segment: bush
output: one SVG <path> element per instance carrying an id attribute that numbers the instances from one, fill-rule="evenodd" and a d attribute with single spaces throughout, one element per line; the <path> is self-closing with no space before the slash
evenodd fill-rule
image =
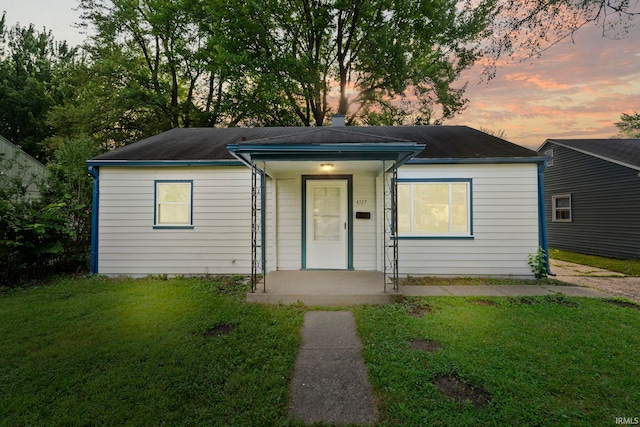
<path id="1" fill-rule="evenodd" d="M 40 278 L 52 273 L 78 271 L 87 268 L 90 253 L 91 219 L 91 199 L 92 181 L 87 173 L 85 161 L 97 152 L 91 139 L 79 139 L 65 142 L 56 153 L 54 163 L 48 166 L 48 176 L 44 179 L 26 175 L 20 162 L 15 158 L 0 161 L 0 218 L 0 286 L 12 286 L 31 279 Z M 40 189 L 40 197 L 34 197 L 26 190 L 36 184 Z"/>

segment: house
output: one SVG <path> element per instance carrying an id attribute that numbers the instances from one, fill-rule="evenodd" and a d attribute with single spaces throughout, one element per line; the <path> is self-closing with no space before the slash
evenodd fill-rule
<path id="1" fill-rule="evenodd" d="M 45 166 L 37 160 L 22 150 L 4 137 L 0 136 L 0 174 L 5 178 L 16 178 L 20 179 L 25 187 L 27 197 L 33 198 L 39 196 L 39 191 L 35 180 L 45 179 L 47 171 Z"/>
<path id="2" fill-rule="evenodd" d="M 554 248 L 586 254 L 625 259 L 640 259 L 640 139 L 548 139 L 537 151 L 552 158 L 545 173 L 545 195 L 549 245 Z"/>
<path id="3" fill-rule="evenodd" d="M 329 127 L 222 128 L 177 128 L 91 159 L 88 164 L 95 183 L 91 273 L 137 276 L 153 274 L 251 274 L 255 284 L 256 276 L 278 270 L 307 270 L 318 269 L 380 271 L 394 280 L 400 275 L 533 277 L 526 259 L 541 246 L 546 247 L 541 201 L 542 175 L 546 158 L 531 150 L 464 126 L 346 127 L 340 122 Z"/>

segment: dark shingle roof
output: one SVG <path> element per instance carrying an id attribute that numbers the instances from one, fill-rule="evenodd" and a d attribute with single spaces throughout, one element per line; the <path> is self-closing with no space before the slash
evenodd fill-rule
<path id="1" fill-rule="evenodd" d="M 464 126 L 401 126 L 353 127 L 281 127 L 259 128 L 176 128 L 94 158 L 94 161 L 130 160 L 151 161 L 173 160 L 177 161 L 198 160 L 230 160 L 235 158 L 226 150 L 227 144 L 272 144 L 276 145 L 297 144 L 322 144 L 363 143 L 367 144 L 409 142 L 427 145 L 417 158 L 479 159 L 488 158 L 539 157 L 536 152 L 480 131 Z"/>
<path id="2" fill-rule="evenodd" d="M 602 159 L 629 166 L 635 169 L 640 169 L 640 139 L 548 139 L 547 143 L 551 142 L 565 147 L 571 149 L 585 153 Z"/>

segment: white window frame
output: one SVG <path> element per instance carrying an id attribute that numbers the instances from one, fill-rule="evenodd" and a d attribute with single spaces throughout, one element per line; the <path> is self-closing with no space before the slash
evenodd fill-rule
<path id="1" fill-rule="evenodd" d="M 563 194 L 559 195 L 552 195 L 551 205 L 552 207 L 552 222 L 572 222 L 572 199 L 571 194 Z M 565 208 L 558 208 L 556 205 L 556 201 L 559 199 L 568 199 L 569 203 L 569 206 Z M 569 218 L 558 218 L 558 212 L 569 212 Z"/>
<path id="2" fill-rule="evenodd" d="M 184 228 L 188 229 L 193 228 L 193 180 L 156 180 L 154 183 L 154 228 L 160 228 L 164 229 L 171 228 Z M 187 205 L 188 209 L 188 213 L 189 219 L 188 223 L 164 223 L 160 221 L 160 208 L 161 204 Z M 174 185 L 177 184 L 189 184 L 189 192 L 188 190 L 189 197 L 188 201 L 180 202 L 161 202 L 158 197 L 159 195 L 159 188 L 163 185 Z"/>
<path id="3" fill-rule="evenodd" d="M 468 178 L 438 179 L 404 179 L 402 178 L 397 181 L 398 186 L 403 185 L 411 185 L 411 197 L 409 218 L 410 216 L 411 231 L 407 232 L 397 232 L 397 238 L 402 239 L 473 239 L 473 214 L 472 191 L 472 179 Z M 413 231 L 414 223 L 414 193 L 413 186 L 422 184 L 444 184 L 449 186 L 449 223 L 450 231 L 441 233 L 426 233 Z M 465 184 L 467 188 L 467 228 L 466 232 L 457 232 L 451 231 L 453 210 L 451 207 L 452 187 L 453 184 Z M 397 205 L 395 209 L 399 209 Z"/>

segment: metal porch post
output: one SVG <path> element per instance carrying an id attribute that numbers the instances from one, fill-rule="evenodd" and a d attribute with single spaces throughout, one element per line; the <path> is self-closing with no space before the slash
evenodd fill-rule
<path id="1" fill-rule="evenodd" d="M 384 292 L 387 292 L 387 285 L 391 285 L 393 290 L 397 292 L 399 284 L 398 275 L 398 241 L 395 235 L 397 228 L 397 169 L 394 164 L 390 169 L 386 169 L 386 162 L 383 162 L 383 249 L 383 258 Z"/>
<path id="2" fill-rule="evenodd" d="M 251 292 L 255 292 L 261 275 L 264 283 L 265 265 L 265 249 L 264 245 L 265 235 L 265 231 L 263 227 L 265 219 L 265 213 L 264 209 L 265 199 L 265 185 L 264 172 L 260 170 L 255 165 L 251 165 L 251 246 Z"/>

